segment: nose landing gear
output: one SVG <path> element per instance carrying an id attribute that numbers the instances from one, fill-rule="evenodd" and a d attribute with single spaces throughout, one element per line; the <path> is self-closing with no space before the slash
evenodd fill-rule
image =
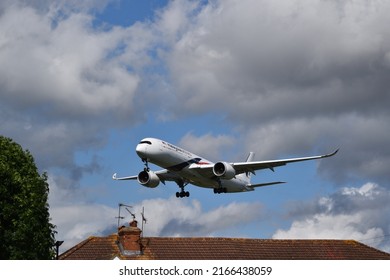
<path id="1" fill-rule="evenodd" d="M 148 165 L 148 161 L 147 158 L 143 158 L 142 161 L 142 163 L 143 161 L 145 166 L 144 170 L 145 172 L 149 172 L 150 170 Z"/>

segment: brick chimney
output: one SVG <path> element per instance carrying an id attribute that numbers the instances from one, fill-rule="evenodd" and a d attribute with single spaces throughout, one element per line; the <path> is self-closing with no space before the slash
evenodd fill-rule
<path id="1" fill-rule="evenodd" d="M 141 240 L 140 236 L 142 231 L 137 227 L 137 222 L 138 221 L 134 220 L 129 223 L 129 227 L 127 227 L 123 226 L 118 229 L 118 245 L 122 254 L 127 256 L 132 255 L 137 255 L 142 253 L 141 250 Z"/>

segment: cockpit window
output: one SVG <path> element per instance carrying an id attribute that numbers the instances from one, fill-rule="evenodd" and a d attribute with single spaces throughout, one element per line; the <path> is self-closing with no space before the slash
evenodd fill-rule
<path id="1" fill-rule="evenodd" d="M 148 144 L 150 145 L 153 144 L 149 141 L 142 141 L 138 144 Z"/>

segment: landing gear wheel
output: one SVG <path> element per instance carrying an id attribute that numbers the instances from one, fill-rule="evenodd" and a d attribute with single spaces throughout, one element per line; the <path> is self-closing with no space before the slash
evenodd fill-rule
<path id="1" fill-rule="evenodd" d="M 214 188 L 213 190 L 215 194 L 227 193 L 227 188 L 220 187 L 222 188 Z"/>
<path id="2" fill-rule="evenodd" d="M 180 192 L 176 192 L 176 197 L 178 198 L 181 197 L 179 198 L 188 197 L 190 196 L 190 193 L 187 191 L 182 191 Z"/>
<path id="3" fill-rule="evenodd" d="M 218 187 L 213 189 L 213 192 L 216 194 L 227 193 L 227 188 L 222 186 L 222 183 L 220 179 L 218 177 L 217 179 Z"/>
<path id="4" fill-rule="evenodd" d="M 189 183 L 178 182 L 178 184 L 181 190 L 180 192 L 176 192 L 176 197 L 178 198 L 189 197 L 190 195 L 191 194 L 187 191 L 184 191 L 184 187 Z"/>

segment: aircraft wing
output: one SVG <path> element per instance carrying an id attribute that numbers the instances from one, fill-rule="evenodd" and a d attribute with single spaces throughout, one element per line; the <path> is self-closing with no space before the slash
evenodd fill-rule
<path id="1" fill-rule="evenodd" d="M 175 182 L 179 181 L 183 181 L 184 179 L 176 174 L 165 169 L 157 171 L 151 171 L 157 175 L 162 183 L 165 184 L 165 181 L 175 181 Z M 138 176 L 138 175 L 123 177 L 117 177 L 117 173 L 114 173 L 112 177 L 113 180 L 137 180 Z"/>
<path id="2" fill-rule="evenodd" d="M 323 155 L 307 157 L 296 158 L 284 159 L 275 160 L 261 161 L 246 162 L 232 163 L 232 165 L 236 171 L 236 174 L 240 174 L 245 172 L 249 172 L 253 173 L 257 170 L 266 169 L 271 169 L 273 172 L 275 167 L 283 166 L 289 163 L 304 161 L 320 159 L 330 157 L 334 155 L 338 152 L 338 149 L 333 152 L 332 153 Z"/>
<path id="3" fill-rule="evenodd" d="M 262 161 L 243 162 L 231 163 L 229 164 L 236 170 L 236 175 L 244 173 L 251 173 L 255 174 L 255 170 L 267 169 L 271 169 L 273 172 L 275 167 L 283 166 L 289 163 L 304 161 L 320 159 L 330 157 L 334 155 L 338 152 L 338 148 L 337 150 L 329 154 L 308 157 L 294 158 L 274 160 Z M 213 175 L 212 171 L 214 164 L 209 164 L 207 165 L 195 165 L 190 167 L 190 169 L 196 169 L 203 174 L 211 178 Z"/>
<path id="4" fill-rule="evenodd" d="M 137 176 L 120 177 L 117 177 L 117 173 L 114 173 L 112 177 L 113 180 L 133 180 L 137 179 Z"/>

